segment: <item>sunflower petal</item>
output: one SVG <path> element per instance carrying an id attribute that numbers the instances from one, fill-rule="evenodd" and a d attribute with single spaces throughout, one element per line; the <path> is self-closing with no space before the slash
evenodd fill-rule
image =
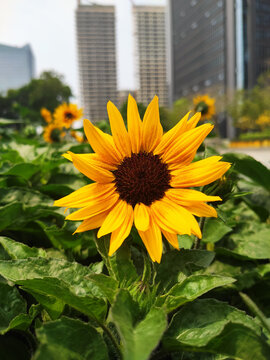
<path id="1" fill-rule="evenodd" d="M 188 122 L 186 127 L 186 131 L 190 130 L 196 127 L 201 118 L 201 114 L 202 113 L 198 112 L 190 118 Z"/>
<path id="2" fill-rule="evenodd" d="M 130 156 L 131 152 L 131 147 L 130 138 L 128 134 L 121 114 L 114 104 L 113 103 L 109 101 L 107 105 L 107 110 L 114 142 L 116 147 L 123 157 L 128 156 Z"/>
<path id="3" fill-rule="evenodd" d="M 119 197 L 120 196 L 116 193 L 113 194 L 108 196 L 103 196 L 99 198 L 92 201 L 89 201 L 89 205 L 81 209 L 74 212 L 66 217 L 67 220 L 82 220 L 86 219 L 103 212 L 112 208 L 117 201 Z"/>
<path id="4" fill-rule="evenodd" d="M 175 189 L 171 189 L 167 190 L 166 194 L 168 198 L 169 198 L 173 201 L 181 205 L 182 204 L 183 205 L 195 202 L 200 202 L 198 201 L 206 202 L 221 201 L 222 199 L 218 196 L 208 196 L 205 194 L 199 191 L 190 189 L 181 189 L 173 188 Z"/>
<path id="5" fill-rule="evenodd" d="M 196 151 L 203 141 L 213 128 L 214 126 L 210 124 L 205 124 L 193 129 L 188 131 L 178 138 L 177 141 L 170 145 L 162 156 L 163 161 L 169 163 L 173 163 L 178 162 L 183 163 L 183 159 L 189 158 L 190 162 L 192 161 Z"/>
<path id="6" fill-rule="evenodd" d="M 97 235 L 98 237 L 99 238 L 105 235 L 114 231 L 121 226 L 124 220 L 124 219 L 127 215 L 128 208 L 128 204 L 125 201 L 119 200 L 109 213 L 99 230 Z"/>
<path id="7" fill-rule="evenodd" d="M 231 164 L 226 162 L 220 162 L 221 157 L 217 156 L 214 156 L 209 158 L 192 163 L 180 169 L 171 172 L 172 179 L 171 184 L 172 187 L 194 187 L 206 185 L 218 179 L 230 168 Z"/>
<path id="8" fill-rule="evenodd" d="M 87 185 L 58 200 L 54 201 L 54 206 L 64 206 L 70 208 L 82 207 L 87 206 L 88 202 L 101 197 L 106 194 L 112 194 L 114 191 L 114 183 L 103 184 L 93 183 L 88 185 Z"/>
<path id="9" fill-rule="evenodd" d="M 189 211 L 196 216 L 201 217 L 217 217 L 217 213 L 215 209 L 211 206 L 207 204 L 199 202 L 190 203 L 190 204 L 186 206 L 183 206 Z"/>
<path id="10" fill-rule="evenodd" d="M 182 234 L 186 234 L 191 235 L 191 233 L 195 234 L 196 236 L 201 237 L 201 232 L 197 222 L 192 214 L 182 206 L 176 204 L 169 199 L 165 195 L 163 199 L 152 204 L 150 209 L 156 213 L 155 219 L 160 227 L 166 231 L 173 233 Z"/>
<path id="11" fill-rule="evenodd" d="M 82 173 L 92 180 L 96 181 L 100 183 L 107 183 L 112 182 L 115 178 L 113 174 L 108 170 L 104 169 L 101 165 L 102 163 L 89 158 L 82 157 L 79 155 L 75 154 L 71 152 L 68 152 L 70 155 L 72 159 L 74 166 Z"/>
<path id="12" fill-rule="evenodd" d="M 159 97 L 155 96 L 147 108 L 143 119 L 142 128 L 142 146 L 143 150 L 149 152 L 153 151 L 160 142 L 162 137 L 163 131 L 160 121 L 159 113 L 158 98 Z"/>
<path id="13" fill-rule="evenodd" d="M 172 143 L 182 134 L 186 131 L 186 129 L 188 118 L 190 114 L 190 112 L 188 112 L 176 125 L 162 136 L 162 138 L 160 142 L 154 151 L 154 154 L 161 154 L 167 149 L 168 145 Z"/>
<path id="14" fill-rule="evenodd" d="M 167 232 L 164 230 L 162 230 L 163 235 L 164 235 L 167 240 L 172 246 L 178 250 L 179 250 L 179 246 L 177 234 L 173 233 Z"/>
<path id="15" fill-rule="evenodd" d="M 158 225 L 153 220 L 151 216 L 150 218 L 150 222 L 149 227 L 147 231 L 139 231 L 139 234 L 151 258 L 153 262 L 157 262 L 160 263 L 162 255 L 162 238 L 160 229 Z"/>
<path id="16" fill-rule="evenodd" d="M 122 245 L 123 241 L 127 238 L 130 233 L 132 227 L 133 221 L 133 209 L 131 205 L 127 204 L 127 214 L 122 224 L 119 228 L 112 232 L 110 241 L 109 256 L 110 256 Z"/>
<path id="17" fill-rule="evenodd" d="M 96 163 L 96 164 L 105 169 L 110 170 L 112 171 L 117 169 L 117 166 L 115 165 L 110 164 L 106 163 L 100 158 L 98 154 L 93 153 L 90 153 L 86 154 L 75 154 L 86 160 L 89 160 Z M 62 156 L 72 162 L 72 158 L 70 154 L 68 153 L 63 153 Z"/>
<path id="18" fill-rule="evenodd" d="M 85 119 L 84 122 L 84 129 L 85 133 L 90 145 L 94 151 L 96 153 L 105 161 L 112 164 L 118 164 L 121 159 L 120 155 L 115 147 L 112 136 L 108 134 L 103 133 L 100 129 L 94 126 L 90 121 Z"/>
<path id="19" fill-rule="evenodd" d="M 139 113 L 137 105 L 135 99 L 129 94 L 128 100 L 127 111 L 127 118 L 128 130 L 130 138 L 132 150 L 133 153 L 139 153 L 141 147 L 142 135 L 142 124 Z"/>
<path id="20" fill-rule="evenodd" d="M 105 212 L 95 215 L 94 216 L 83 221 L 79 226 L 74 233 L 74 234 L 77 233 L 84 232 L 86 231 L 95 229 L 101 226 L 108 214 L 108 213 L 106 210 Z"/>
<path id="21" fill-rule="evenodd" d="M 141 231 L 146 231 L 149 227 L 149 218 L 148 207 L 142 203 L 137 203 L 134 209 L 134 223 L 137 229 Z"/>

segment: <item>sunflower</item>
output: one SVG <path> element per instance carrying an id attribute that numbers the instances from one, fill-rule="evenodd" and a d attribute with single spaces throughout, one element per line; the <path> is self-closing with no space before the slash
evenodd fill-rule
<path id="1" fill-rule="evenodd" d="M 193 98 L 194 110 L 196 112 L 201 112 L 201 120 L 208 120 L 212 118 L 216 113 L 215 104 L 215 99 L 213 98 L 211 98 L 207 95 L 198 95 L 197 97 Z"/>
<path id="2" fill-rule="evenodd" d="M 55 109 L 54 116 L 55 121 L 61 124 L 62 124 L 63 127 L 68 128 L 70 127 L 73 122 L 81 118 L 83 114 L 82 109 L 79 109 L 76 104 L 71 104 L 63 103 L 63 104 L 59 106 Z"/>
<path id="3" fill-rule="evenodd" d="M 57 123 L 49 123 L 44 129 L 43 137 L 46 142 L 51 143 L 56 142 L 60 142 L 61 136 L 62 138 L 65 134 L 66 133 L 62 132 L 62 126 Z"/>
<path id="4" fill-rule="evenodd" d="M 47 109 L 43 107 L 40 111 L 41 115 L 47 123 L 51 123 L 52 121 L 52 116 L 51 112 Z"/>
<path id="5" fill-rule="evenodd" d="M 221 177 L 230 167 L 229 163 L 220 161 L 221 157 L 215 156 L 192 163 L 197 149 L 213 127 L 210 123 L 196 127 L 200 117 L 199 112 L 188 120 L 189 113 L 173 128 L 164 134 L 160 123 L 158 101 L 156 95 L 148 107 L 141 122 L 136 101 L 129 95 L 127 114 L 128 132 L 121 115 L 117 108 L 109 101 L 107 106 L 112 136 L 102 132 L 88 120 L 84 120 L 84 129 L 88 140 L 95 153 L 89 154 L 77 154 L 70 152 L 64 155 L 67 159 L 71 160 L 76 168 L 94 182 L 79 189 L 61 199 L 55 201 L 55 205 L 70 208 L 81 208 L 66 217 L 67 220 L 84 220 L 75 232 L 82 232 L 100 227 L 97 237 L 111 233 L 109 255 L 114 253 L 128 236 L 134 223 L 152 261 L 160 262 L 162 254 L 162 234 L 174 248 L 179 248 L 177 234 L 193 234 L 201 238 L 201 231 L 194 216 L 217 217 L 216 210 L 205 202 L 222 200 L 217 196 L 208 196 L 199 191 L 188 188 L 202 186 L 208 184 Z"/>
<path id="6" fill-rule="evenodd" d="M 270 125 L 270 114 L 269 112 L 265 112 L 259 116 L 256 121 L 256 124 L 260 126 L 259 127 L 263 129 L 269 127 Z"/>

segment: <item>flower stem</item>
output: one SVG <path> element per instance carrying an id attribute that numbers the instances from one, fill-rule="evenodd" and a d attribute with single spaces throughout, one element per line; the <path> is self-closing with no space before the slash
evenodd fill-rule
<path id="1" fill-rule="evenodd" d="M 270 323 L 263 313 L 253 301 L 249 296 L 244 293 L 240 292 L 239 293 L 239 294 L 244 302 L 248 307 L 260 320 L 263 325 L 268 331 L 270 334 Z"/>
<path id="2" fill-rule="evenodd" d="M 194 242 L 194 246 L 193 249 L 199 249 L 200 245 L 200 243 L 201 239 L 197 237 L 196 237 Z M 199 223 L 200 228 L 202 233 L 203 233 L 203 230 L 205 222 L 205 217 L 201 217 Z"/>
<path id="3" fill-rule="evenodd" d="M 121 360 L 123 359 L 122 354 L 121 348 L 114 336 L 108 327 L 102 323 L 98 321 L 98 324 L 108 336 L 113 344 L 118 354 L 119 359 Z"/>

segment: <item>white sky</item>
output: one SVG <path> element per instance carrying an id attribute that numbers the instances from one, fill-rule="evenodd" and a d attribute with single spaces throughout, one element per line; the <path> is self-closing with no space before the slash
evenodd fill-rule
<path id="1" fill-rule="evenodd" d="M 75 11 L 77 4 L 77 0 L 0 0 L 0 43 L 13 46 L 22 46 L 29 42 L 35 55 L 36 67 L 36 76 L 45 70 L 54 70 L 59 73 L 63 74 L 67 83 L 71 88 L 76 98 L 78 95 L 78 72 L 76 48 Z M 135 83 L 134 55 L 135 53 L 132 36 L 133 30 L 133 24 L 130 0 L 96 0 L 95 2 L 99 4 L 116 4 L 117 42 L 118 89 L 134 89 Z M 132 0 L 139 5 L 165 5 L 166 0 Z"/>

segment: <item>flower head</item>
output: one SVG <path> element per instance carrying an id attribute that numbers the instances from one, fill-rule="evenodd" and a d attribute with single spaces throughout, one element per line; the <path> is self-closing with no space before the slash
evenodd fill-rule
<path id="1" fill-rule="evenodd" d="M 43 137 L 45 141 L 49 143 L 60 142 L 61 139 L 65 134 L 66 133 L 62 132 L 62 126 L 57 123 L 49 123 L 44 129 Z"/>
<path id="2" fill-rule="evenodd" d="M 201 120 L 210 119 L 216 114 L 215 103 L 215 99 L 213 98 L 211 98 L 207 95 L 199 95 L 193 99 L 194 107 L 194 111 L 197 112 L 201 112 Z"/>
<path id="3" fill-rule="evenodd" d="M 270 126 L 270 112 L 265 112 L 259 116 L 256 121 L 256 124 L 260 126 L 262 129 L 266 128 Z"/>
<path id="4" fill-rule="evenodd" d="M 89 154 L 75 154 L 70 152 L 64 156 L 72 161 L 75 168 L 95 182 L 79 189 L 67 196 L 55 202 L 56 207 L 81 208 L 67 216 L 68 220 L 84 220 L 75 232 L 82 232 L 100 227 L 98 237 L 111 233 L 109 255 L 114 253 L 128 236 L 134 223 L 145 246 L 152 260 L 160 262 L 162 254 L 162 233 L 173 247 L 179 249 L 177 234 L 194 234 L 201 238 L 201 231 L 194 216 L 217 216 L 215 209 L 205 202 L 222 200 L 217 196 L 208 196 L 198 191 L 188 188 L 206 185 L 221 177 L 230 167 L 229 163 L 220 161 L 221 157 L 215 156 L 192 163 L 196 151 L 204 139 L 214 127 L 210 124 L 206 124 L 196 127 L 200 117 L 199 112 L 188 120 L 189 113 L 173 128 L 164 135 L 159 116 L 158 99 L 156 95 L 146 110 L 143 121 L 141 121 L 135 100 L 129 95 L 127 114 L 127 131 L 121 115 L 117 108 L 109 101 L 107 106 L 112 135 L 105 134 L 88 120 L 84 120 L 84 129 L 88 140 L 95 153 Z"/>
<path id="5" fill-rule="evenodd" d="M 40 111 L 41 115 L 47 123 L 51 123 L 52 121 L 52 116 L 51 112 L 47 109 L 43 107 Z"/>
<path id="6" fill-rule="evenodd" d="M 69 128 L 74 121 L 79 120 L 82 116 L 83 114 L 82 109 L 79 109 L 76 104 L 71 104 L 63 103 L 63 104 L 59 106 L 55 109 L 54 116 L 55 121 L 62 125 L 63 127 L 68 128 Z"/>

